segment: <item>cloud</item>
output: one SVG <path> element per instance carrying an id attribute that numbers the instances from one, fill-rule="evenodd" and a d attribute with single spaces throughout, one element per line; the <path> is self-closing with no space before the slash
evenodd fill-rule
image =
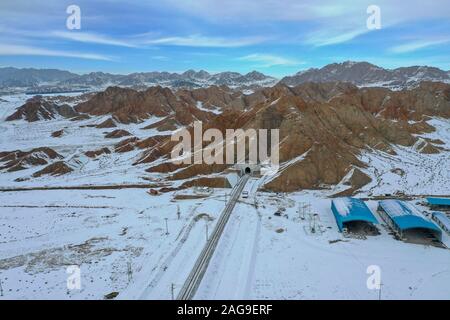
<path id="1" fill-rule="evenodd" d="M 137 45 L 130 42 L 113 38 L 103 35 L 94 33 L 67 31 L 54 31 L 49 34 L 55 37 L 79 42 L 99 44 L 116 46 L 131 47 L 137 47 Z"/>
<path id="2" fill-rule="evenodd" d="M 370 5 L 375 4 L 381 7 L 386 22 L 399 19 L 409 21 L 433 18 L 450 18 L 450 3 L 446 0 L 436 0 L 425 2 L 421 0 L 398 1 L 386 0 L 361 0 L 356 3 L 352 0 L 324 0 L 320 1 L 312 0 L 285 0 L 281 1 L 267 0 L 228 0 L 224 6 L 223 0 L 163 0 L 159 2 L 163 6 L 168 6 L 185 13 L 219 23 L 224 21 L 235 23 L 253 21 L 315 21 L 322 19 L 339 18 L 343 24 L 360 19 L 364 22 L 367 17 L 366 8 Z"/>
<path id="3" fill-rule="evenodd" d="M 295 60 L 293 60 L 278 56 L 266 54 L 261 54 L 255 53 L 257 54 L 252 54 L 238 58 L 237 60 L 243 61 L 256 62 L 260 64 L 259 67 L 266 67 L 266 68 L 274 66 L 295 66 L 301 64 L 305 63 L 304 62 L 300 62 Z"/>
<path id="4" fill-rule="evenodd" d="M 7 56 L 15 56 L 19 55 L 28 56 L 43 56 L 66 57 L 93 60 L 113 61 L 114 59 L 108 56 L 98 54 L 86 53 L 67 51 L 54 50 L 36 47 L 30 46 L 16 45 L 4 44 L 0 44 L 0 55 Z"/>
<path id="5" fill-rule="evenodd" d="M 438 40 L 422 40 L 414 41 L 396 46 L 390 48 L 389 51 L 395 53 L 406 53 L 415 51 L 426 48 L 432 46 L 443 44 L 450 42 L 450 39 L 442 39 Z"/>
<path id="6" fill-rule="evenodd" d="M 170 60 L 167 56 L 163 56 L 159 55 L 161 56 L 152 56 L 151 59 L 156 60 L 162 61 L 166 61 Z"/>
<path id="7" fill-rule="evenodd" d="M 344 43 L 352 40 L 359 36 L 371 31 L 367 29 L 356 28 L 353 30 L 344 31 L 340 32 L 337 32 L 333 30 L 331 32 L 327 30 L 320 31 L 311 33 L 306 37 L 305 42 L 307 44 L 312 45 L 317 47 L 326 46 Z"/>
<path id="8" fill-rule="evenodd" d="M 210 47 L 223 48 L 240 47 L 253 45 L 261 43 L 265 41 L 262 37 L 245 38 L 231 39 L 219 37 L 207 37 L 199 35 L 189 35 L 191 36 L 179 37 L 168 37 L 153 39 L 145 40 L 141 43 L 145 44 L 160 45 L 176 46 L 197 47 Z"/>

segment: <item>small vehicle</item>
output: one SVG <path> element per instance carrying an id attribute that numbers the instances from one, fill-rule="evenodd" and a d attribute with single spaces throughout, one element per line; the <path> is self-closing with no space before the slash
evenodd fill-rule
<path id="1" fill-rule="evenodd" d="M 243 198 L 245 199 L 249 197 L 249 192 L 247 191 L 243 191 L 242 195 L 242 199 Z"/>

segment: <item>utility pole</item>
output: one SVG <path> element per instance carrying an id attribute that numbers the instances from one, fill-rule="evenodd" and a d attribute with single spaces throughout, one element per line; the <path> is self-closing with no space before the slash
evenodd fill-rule
<path id="1" fill-rule="evenodd" d="M 177 205 L 177 215 L 179 221 L 180 219 L 181 214 L 179 205 Z"/>
<path id="2" fill-rule="evenodd" d="M 175 300 L 174 293 L 175 288 L 175 284 L 173 283 L 171 283 L 171 299 L 174 300 Z"/>
<path id="3" fill-rule="evenodd" d="M 168 218 L 165 218 L 166 232 L 166 233 L 164 234 L 169 235 L 168 224 Z"/>
<path id="4" fill-rule="evenodd" d="M 379 293 L 378 300 L 381 301 L 382 297 L 382 285 L 383 285 L 381 281 L 380 284 Z"/>
<path id="5" fill-rule="evenodd" d="M 132 270 L 131 261 L 128 261 L 127 266 L 128 284 L 129 283 L 132 281 Z"/>

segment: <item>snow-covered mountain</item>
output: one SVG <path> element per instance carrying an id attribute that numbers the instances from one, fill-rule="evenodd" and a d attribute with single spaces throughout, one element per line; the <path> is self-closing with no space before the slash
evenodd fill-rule
<path id="1" fill-rule="evenodd" d="M 273 85 L 279 80 L 255 71 L 249 73 L 244 75 L 234 72 L 224 72 L 215 74 L 211 74 L 203 70 L 198 71 L 190 70 L 183 73 L 155 72 L 150 72 L 134 73 L 127 75 L 123 75 L 99 72 L 94 72 L 87 74 L 79 75 L 65 71 L 51 70 L 4 68 L 0 68 L 0 88 L 6 91 L 9 89 L 25 89 L 34 93 L 64 91 L 82 89 L 94 89 L 99 90 L 104 89 L 109 86 L 133 87 L 138 88 L 159 85 L 166 87 L 177 88 L 187 88 L 191 89 L 216 85 L 226 85 L 232 88 L 260 87 Z"/>
<path id="2" fill-rule="evenodd" d="M 9 68 L 0 68 L 0 92 L 28 91 L 35 94 L 51 92 L 64 92 L 82 90 L 90 90 L 99 91 L 111 86 L 129 87 L 137 89 L 144 89 L 148 87 L 158 85 L 175 89 L 182 88 L 191 89 L 225 85 L 234 89 L 253 89 L 274 86 L 279 80 L 256 71 L 251 72 L 244 75 L 236 72 L 224 72 L 211 74 L 203 70 L 198 71 L 190 70 L 183 73 L 157 72 L 142 72 L 125 75 L 97 72 L 80 75 L 65 71 L 50 69 L 20 69 L 7 67 Z M 294 75 L 283 78 L 280 83 L 290 86 L 294 86 L 308 82 L 315 82 L 319 83 L 340 81 L 348 82 L 360 87 L 384 87 L 395 90 L 399 90 L 417 87 L 421 81 L 434 81 L 450 83 L 450 71 L 445 71 L 434 67 L 422 66 L 403 67 L 395 69 L 385 69 L 366 62 L 357 62 L 347 61 L 342 63 L 333 63 L 319 69 L 313 68 L 299 72 Z"/>
<path id="3" fill-rule="evenodd" d="M 15 87 L 31 87 L 39 85 L 50 84 L 56 84 L 59 82 L 67 80 L 79 75 L 72 73 L 68 71 L 59 70 L 55 69 L 40 69 L 28 68 L 20 69 L 12 67 L 6 67 L 4 68 L 0 68 L 0 88 Z"/>
<path id="4" fill-rule="evenodd" d="M 421 81 L 431 81 L 450 82 L 450 72 L 433 67 L 423 66 L 419 66 L 403 67 L 395 69 L 385 69 L 366 62 L 359 62 L 347 61 L 342 63 L 336 63 L 330 64 L 320 69 L 314 68 L 299 72 L 297 74 L 283 78 L 280 82 L 290 86 L 295 86 L 307 82 L 319 82 L 342 81 L 348 82 L 361 87 L 385 87 L 396 90 L 416 87 Z"/>

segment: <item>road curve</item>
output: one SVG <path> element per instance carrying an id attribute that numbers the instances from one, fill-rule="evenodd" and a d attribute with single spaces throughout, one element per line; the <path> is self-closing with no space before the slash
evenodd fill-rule
<path id="1" fill-rule="evenodd" d="M 200 284 L 219 240 L 239 197 L 249 178 L 249 175 L 244 175 L 232 190 L 230 198 L 220 216 L 211 236 L 204 247 L 188 277 L 182 287 L 177 297 L 177 300 L 191 300 L 194 296 Z"/>

